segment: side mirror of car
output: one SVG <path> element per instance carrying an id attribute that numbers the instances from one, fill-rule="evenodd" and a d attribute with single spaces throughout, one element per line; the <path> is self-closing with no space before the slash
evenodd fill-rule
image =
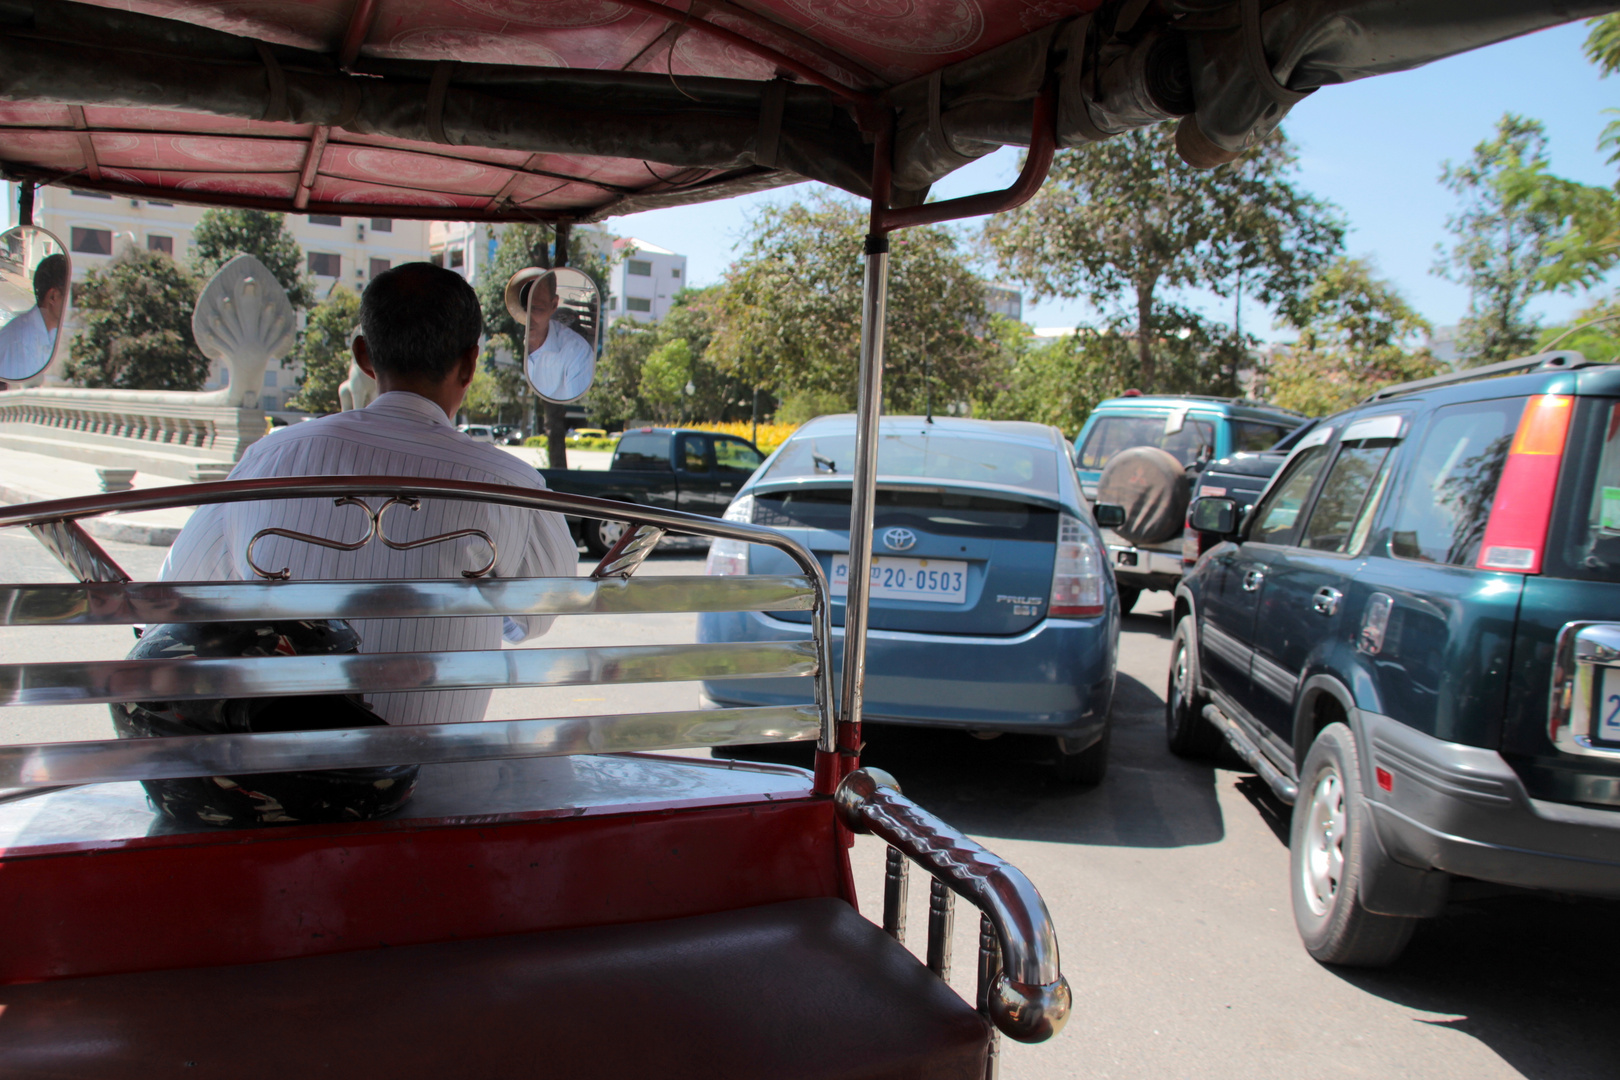
<path id="1" fill-rule="evenodd" d="M 1101 528 L 1116 528 L 1125 524 L 1126 516 L 1124 507 L 1116 504 L 1099 504 L 1094 505 L 1092 509 L 1095 523 Z"/>
<path id="2" fill-rule="evenodd" d="M 1193 530 L 1229 538 L 1237 533 L 1240 522 L 1239 511 L 1234 499 L 1221 497 L 1202 497 L 1193 502 L 1188 522 Z"/>

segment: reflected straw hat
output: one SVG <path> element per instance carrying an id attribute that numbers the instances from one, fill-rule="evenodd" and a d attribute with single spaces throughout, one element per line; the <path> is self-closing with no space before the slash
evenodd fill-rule
<path id="1" fill-rule="evenodd" d="M 530 286 L 536 281 L 554 271 L 538 267 L 527 267 L 513 274 L 507 283 L 504 294 L 504 301 L 507 311 L 516 322 L 522 324 L 528 319 L 527 306 Z"/>

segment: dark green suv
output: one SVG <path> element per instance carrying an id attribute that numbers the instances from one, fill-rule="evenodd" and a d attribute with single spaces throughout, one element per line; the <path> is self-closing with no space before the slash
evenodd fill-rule
<path id="1" fill-rule="evenodd" d="M 1395 959 L 1419 918 L 1439 914 L 1457 878 L 1588 895 L 1620 898 L 1620 368 L 1559 352 L 1392 388 L 1321 424 L 1303 438 L 1248 514 L 1228 498 L 1200 498 L 1191 509 L 1192 525 L 1214 540 L 1177 590 L 1167 721 L 1170 748 L 1187 756 L 1212 752 L 1225 739 L 1288 803 L 1294 803 L 1291 870 L 1295 918 L 1310 953 L 1324 962 L 1370 966 Z"/>

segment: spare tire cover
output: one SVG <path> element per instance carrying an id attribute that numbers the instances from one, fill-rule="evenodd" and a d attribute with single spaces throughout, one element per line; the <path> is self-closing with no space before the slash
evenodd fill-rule
<path id="1" fill-rule="evenodd" d="M 1126 522 L 1114 531 L 1130 543 L 1137 545 L 1157 545 L 1179 536 L 1184 527 L 1194 476 L 1171 454 L 1159 448 L 1143 446 L 1120 451 L 1108 461 L 1100 476 L 1097 492 L 1097 502 L 1123 506 Z"/>

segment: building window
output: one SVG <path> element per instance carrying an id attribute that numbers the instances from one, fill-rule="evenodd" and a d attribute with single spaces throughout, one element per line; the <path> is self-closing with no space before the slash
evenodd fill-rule
<path id="1" fill-rule="evenodd" d="M 431 253 L 429 261 L 432 265 L 438 267 L 444 267 L 445 263 L 444 252 Z"/>
<path id="2" fill-rule="evenodd" d="M 310 224 L 316 225 L 337 226 L 341 225 L 341 217 L 330 215 L 309 215 L 308 220 Z"/>
<path id="3" fill-rule="evenodd" d="M 680 267 L 676 267 L 671 270 L 672 278 L 679 280 L 682 276 L 682 271 Z"/>
<path id="4" fill-rule="evenodd" d="M 171 202 L 168 202 L 152 200 L 148 200 L 148 205 L 152 207 L 171 208 L 175 205 Z"/>
<path id="5" fill-rule="evenodd" d="M 392 232 L 393 219 L 385 218 L 371 218 L 371 230 L 378 232 Z"/>
<path id="6" fill-rule="evenodd" d="M 273 370 L 266 370 L 264 378 L 264 388 L 277 388 L 277 373 Z"/>
<path id="7" fill-rule="evenodd" d="M 111 230 L 71 227 L 71 250 L 79 253 L 105 255 L 112 255 L 112 235 Z"/>
<path id="8" fill-rule="evenodd" d="M 453 269 L 461 268 L 464 264 L 465 260 L 465 251 L 460 246 L 449 250 L 448 254 L 449 258 L 449 267 Z"/>
<path id="9" fill-rule="evenodd" d="M 643 312 L 651 312 L 651 301 L 649 298 L 637 297 L 626 297 L 626 306 L 628 311 Z"/>
<path id="10" fill-rule="evenodd" d="M 308 256 L 308 269 L 310 273 L 317 276 L 332 277 L 341 277 L 341 259 L 339 255 L 326 253 L 310 252 Z"/>
<path id="11" fill-rule="evenodd" d="M 652 265 L 650 261 L 632 259 L 627 262 L 627 270 L 628 274 L 636 276 L 651 276 L 652 270 Z"/>
<path id="12" fill-rule="evenodd" d="M 391 264 L 390 260 L 382 258 L 371 258 L 369 261 L 369 277 L 374 278 L 390 269 Z"/>
<path id="13" fill-rule="evenodd" d="M 174 254 L 174 241 L 171 236 L 149 235 L 147 239 L 147 250 L 159 252 L 172 258 Z"/>
<path id="14" fill-rule="evenodd" d="M 79 189 L 70 189 L 71 193 L 76 196 L 87 198 L 104 199 L 110 200 L 113 197 L 109 194 Z"/>

